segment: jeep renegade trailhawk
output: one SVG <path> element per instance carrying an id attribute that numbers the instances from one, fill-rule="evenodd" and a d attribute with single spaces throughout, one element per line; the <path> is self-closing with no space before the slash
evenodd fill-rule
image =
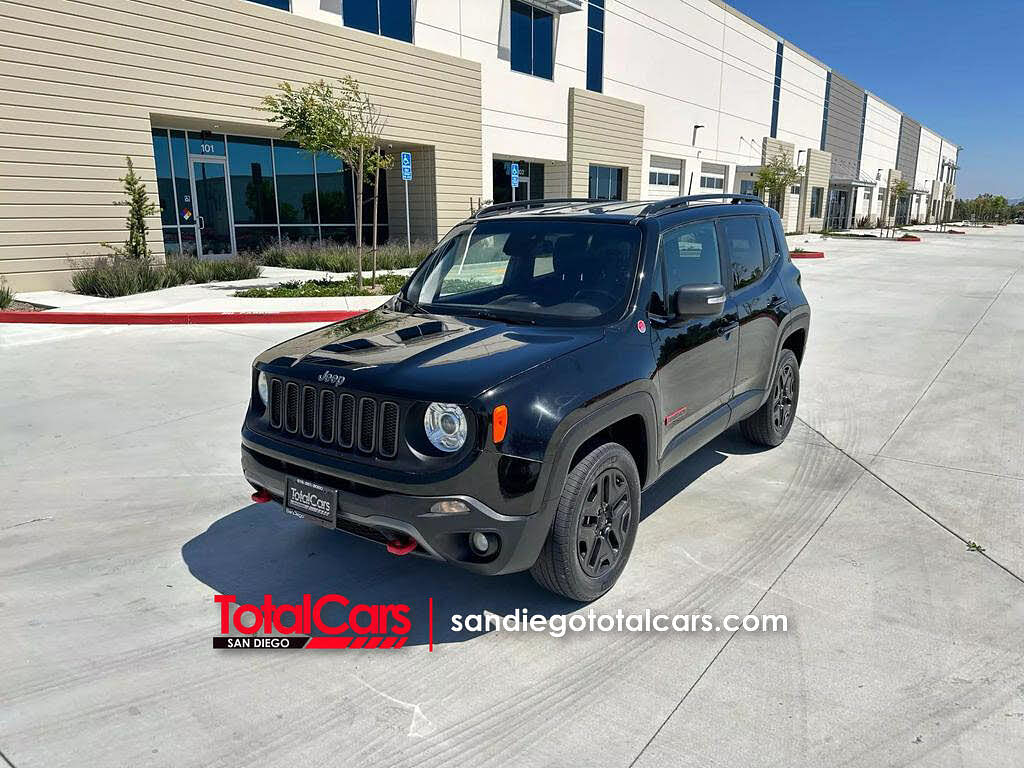
<path id="1" fill-rule="evenodd" d="M 540 585 L 579 601 L 594 600 L 612 587 L 627 563 L 639 523 L 641 490 L 736 422 L 749 440 L 772 447 L 782 442 L 792 426 L 799 393 L 799 368 L 807 339 L 809 310 L 776 213 L 751 195 L 699 195 L 648 203 L 586 200 L 527 201 L 489 206 L 452 230 L 385 307 L 292 339 L 261 354 L 254 363 L 251 401 L 242 432 L 242 466 L 259 502 L 274 500 L 310 520 L 380 542 L 395 554 L 416 553 L 488 575 L 529 569 Z"/>

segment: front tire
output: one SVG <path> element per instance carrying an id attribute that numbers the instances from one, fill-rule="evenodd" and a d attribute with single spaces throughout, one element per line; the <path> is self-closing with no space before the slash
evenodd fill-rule
<path id="1" fill-rule="evenodd" d="M 756 444 L 774 447 L 782 443 L 791 429 L 795 416 L 799 394 L 799 362 L 791 349 L 783 349 L 773 377 L 770 381 L 769 396 L 763 405 L 753 414 L 740 422 L 741 432 L 748 440 Z"/>
<path id="2" fill-rule="evenodd" d="M 630 452 L 618 443 L 606 443 L 591 451 L 568 474 L 547 539 L 539 557 L 530 572 L 537 583 L 551 591 L 581 602 L 588 602 L 596 599 L 613 587 L 626 565 L 634 543 L 640 515 L 640 483 L 637 469 Z"/>

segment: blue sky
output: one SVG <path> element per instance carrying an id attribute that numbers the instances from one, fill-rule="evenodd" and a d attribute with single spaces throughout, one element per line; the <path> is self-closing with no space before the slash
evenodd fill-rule
<path id="1" fill-rule="evenodd" d="M 1024 3 L 1002 0 L 894 2 L 890 0 L 772 0 L 727 0 L 730 4 L 931 129 L 963 147 L 957 197 L 972 197 L 985 191 L 1016 199 L 1024 194 Z"/>

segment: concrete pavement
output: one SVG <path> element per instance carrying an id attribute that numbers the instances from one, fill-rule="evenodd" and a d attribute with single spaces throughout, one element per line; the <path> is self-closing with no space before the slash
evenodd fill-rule
<path id="1" fill-rule="evenodd" d="M 251 505 L 238 469 L 238 435 L 251 359 L 268 344 L 303 330 L 296 326 L 127 328 L 115 333 L 91 331 L 0 349 L 0 488 L 0 601 L 6 642 L 0 648 L 0 750 L 14 766 L 574 765 L 597 766 L 1019 766 L 1024 749 L 1024 521 L 1024 376 L 1024 227 L 1007 227 L 954 237 L 925 233 L 920 244 L 829 240 L 826 259 L 799 263 L 814 311 L 796 427 L 783 447 L 759 453 L 730 431 L 647 491 L 637 545 L 623 579 L 594 609 L 724 614 L 785 613 L 790 624 L 787 634 L 699 634 L 461 635 L 444 626 L 451 613 L 525 609 L 553 616 L 576 608 L 537 590 L 527 575 L 488 580 L 421 560 L 390 558 L 382 549 L 294 520 L 272 505 Z M 438 621 L 433 654 L 420 631 L 401 652 L 213 652 L 208 639 L 219 629 L 214 592 L 287 600 L 334 590 L 370 602 L 406 602 L 421 616 L 432 596 Z"/>

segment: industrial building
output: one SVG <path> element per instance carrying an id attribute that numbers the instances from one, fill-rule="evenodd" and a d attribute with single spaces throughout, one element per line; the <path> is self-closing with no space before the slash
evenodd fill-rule
<path id="1" fill-rule="evenodd" d="M 151 224 L 154 251 L 226 256 L 280 240 L 353 241 L 355 234 L 351 173 L 331 156 L 312 156 L 279 136 L 256 106 L 279 82 L 303 83 L 352 75 L 383 110 L 387 151 L 413 154 L 410 228 L 413 239 L 436 240 L 482 201 L 565 196 L 634 199 L 723 191 L 751 192 L 758 166 L 781 153 L 801 169 L 800 180 L 780 202 L 787 229 L 798 233 L 874 223 L 887 205 L 897 222 L 929 222 L 950 214 L 955 191 L 959 147 L 765 27 L 718 0 L 121 0 L 0 0 L 0 271 L 18 291 L 67 286 L 70 271 L 105 251 L 99 243 L 124 240 L 124 211 L 114 206 L 128 155 L 162 208 Z M 402 177 L 395 169 L 385 175 L 382 237 L 406 238 Z M 886 191 L 902 177 L 910 192 L 897 202 Z M 519 164 L 519 185 L 513 191 L 511 163 Z"/>

